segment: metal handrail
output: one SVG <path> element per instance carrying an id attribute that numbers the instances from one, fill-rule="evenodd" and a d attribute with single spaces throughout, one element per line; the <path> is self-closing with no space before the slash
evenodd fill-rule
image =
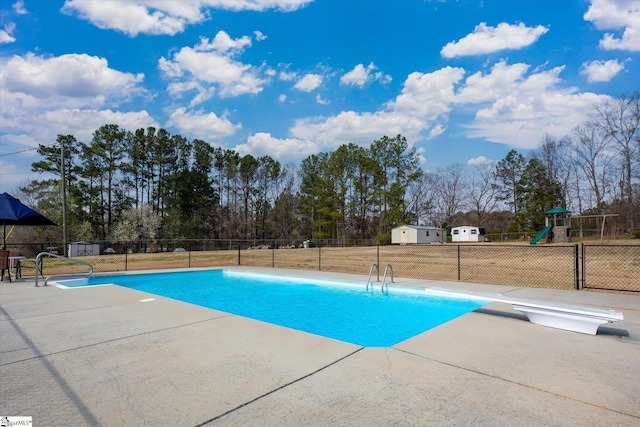
<path id="1" fill-rule="evenodd" d="M 375 266 L 377 273 L 378 277 L 379 275 L 379 268 L 377 264 L 375 263 L 373 263 L 370 268 L 366 286 L 366 291 L 370 290 L 369 289 L 369 287 L 370 283 L 373 290 L 373 286 L 370 281 L 373 270 Z"/>
<path id="2" fill-rule="evenodd" d="M 85 261 L 79 260 L 56 254 L 49 252 L 41 252 L 36 256 L 35 267 L 35 286 L 38 287 L 38 272 L 42 273 L 42 258 L 45 256 L 54 257 L 72 262 L 81 265 L 88 266 L 90 270 L 87 276 L 91 276 L 94 270 L 92 264 Z M 54 275 L 46 277 L 44 282 L 44 286 L 47 286 L 47 283 L 50 278 L 56 276 Z"/>
<path id="3" fill-rule="evenodd" d="M 394 283 L 393 276 L 394 275 L 392 266 L 390 265 L 392 264 L 387 264 L 384 271 L 383 280 L 381 286 L 381 291 L 384 292 L 386 285 L 387 293 L 388 291 L 388 285 L 386 282 L 387 272 L 390 268 L 391 274 L 391 283 Z"/>

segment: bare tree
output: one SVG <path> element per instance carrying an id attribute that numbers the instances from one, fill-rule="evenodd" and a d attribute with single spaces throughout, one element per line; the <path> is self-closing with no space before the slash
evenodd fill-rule
<path id="1" fill-rule="evenodd" d="M 455 163 L 442 170 L 438 170 L 435 176 L 436 205 L 439 212 L 442 212 L 445 221 L 449 223 L 458 210 L 462 209 L 464 205 L 464 198 L 467 194 L 468 184 L 464 172 L 464 166 L 459 163 Z"/>
<path id="2" fill-rule="evenodd" d="M 596 210 L 602 214 L 606 194 L 611 185 L 611 168 L 615 153 L 609 149 L 608 138 L 603 134 L 601 129 L 591 124 L 587 124 L 575 128 L 573 132 L 573 160 L 587 181 L 595 199 L 594 201 Z"/>
<path id="3" fill-rule="evenodd" d="M 564 201 L 565 207 L 569 204 L 567 191 L 569 187 L 569 181 L 571 177 L 570 157 L 569 152 L 571 148 L 571 143 L 568 137 L 556 138 L 546 133 L 538 147 L 537 151 L 533 153 L 533 156 L 539 159 L 547 169 L 549 179 L 560 183 L 562 187 L 562 196 Z"/>
<path id="4" fill-rule="evenodd" d="M 421 175 L 418 179 L 414 181 L 408 186 L 406 195 L 407 201 L 407 210 L 414 219 L 416 225 L 441 225 L 439 224 L 433 224 L 428 221 L 425 222 L 425 216 L 433 210 L 434 189 L 431 175 L 426 173 Z"/>
<path id="5" fill-rule="evenodd" d="M 470 204 L 472 204 L 475 215 L 476 226 L 483 226 L 483 222 L 488 214 L 492 212 L 496 209 L 498 202 L 496 195 L 497 190 L 495 172 L 493 167 L 489 167 L 485 166 L 477 166 L 470 179 L 468 196 Z"/>
<path id="6" fill-rule="evenodd" d="M 621 191 L 627 213 L 627 222 L 631 230 L 635 228 L 637 214 L 634 205 L 634 198 L 632 182 L 632 166 L 636 161 L 640 147 L 640 92 L 636 91 L 631 96 L 623 95 L 615 99 L 605 101 L 597 107 L 591 122 L 597 128 L 611 141 L 621 156 L 622 167 L 621 172 Z"/>

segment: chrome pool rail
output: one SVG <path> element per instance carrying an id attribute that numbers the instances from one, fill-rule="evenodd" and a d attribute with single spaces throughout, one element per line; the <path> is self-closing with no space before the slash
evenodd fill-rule
<path id="1" fill-rule="evenodd" d="M 388 293 L 388 284 L 386 283 L 387 275 L 388 271 L 392 272 L 390 278 L 391 283 L 394 283 L 394 279 L 393 277 L 394 273 L 391 264 L 387 264 L 384 271 L 383 279 L 381 285 L 381 292 L 385 293 L 385 289 Z M 371 281 L 371 277 L 375 268 L 376 269 L 377 279 L 378 283 L 380 281 L 379 276 L 379 265 L 375 263 L 371 265 L 368 277 L 366 284 L 366 290 L 368 293 L 370 285 L 373 291 L 373 284 Z"/>
<path id="2" fill-rule="evenodd" d="M 61 259 L 77 264 L 83 265 L 89 267 L 90 272 L 86 274 L 87 277 L 92 275 L 94 270 L 92 264 L 85 261 L 79 260 L 56 254 L 49 252 L 41 252 L 36 256 L 35 267 L 35 286 L 39 288 L 38 281 L 39 273 L 44 277 L 42 274 L 42 258 L 46 256 L 49 257 L 53 257 Z M 46 286 L 49 279 L 55 275 L 46 277 L 44 281 L 44 286 Z"/>
<path id="3" fill-rule="evenodd" d="M 376 272 L 378 280 L 376 281 L 379 281 L 379 268 L 377 264 L 375 263 L 373 263 L 370 268 L 370 269 L 366 285 L 366 290 L 368 293 L 370 284 L 373 291 L 373 285 L 371 282 L 371 276 L 375 267 L 376 271 Z"/>
<path id="4" fill-rule="evenodd" d="M 391 283 L 393 283 L 394 282 L 393 277 L 394 273 L 391 264 L 387 264 L 384 271 L 383 280 L 381 286 L 381 292 L 385 292 L 385 286 L 388 293 L 388 284 L 386 283 L 387 271 L 390 270 L 391 272 Z"/>

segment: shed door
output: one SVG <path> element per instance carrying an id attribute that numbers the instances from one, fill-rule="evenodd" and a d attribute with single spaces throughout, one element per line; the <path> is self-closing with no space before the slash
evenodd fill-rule
<path id="1" fill-rule="evenodd" d="M 401 244 L 407 244 L 408 242 L 408 234 L 406 230 L 402 230 L 401 235 Z"/>

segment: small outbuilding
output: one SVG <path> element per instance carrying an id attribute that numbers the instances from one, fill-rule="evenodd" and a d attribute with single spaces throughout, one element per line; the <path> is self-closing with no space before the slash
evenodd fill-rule
<path id="1" fill-rule="evenodd" d="M 481 227 L 465 226 L 451 228 L 452 242 L 484 242 L 486 233 L 485 229 Z"/>
<path id="2" fill-rule="evenodd" d="M 70 257 L 86 256 L 99 255 L 100 253 L 99 245 L 88 242 L 80 241 L 78 242 L 74 242 L 69 244 L 68 252 Z"/>
<path id="3" fill-rule="evenodd" d="M 391 243 L 403 245 L 410 244 L 419 244 L 440 243 L 442 236 L 442 229 L 434 227 L 410 225 L 402 225 L 391 230 Z"/>

